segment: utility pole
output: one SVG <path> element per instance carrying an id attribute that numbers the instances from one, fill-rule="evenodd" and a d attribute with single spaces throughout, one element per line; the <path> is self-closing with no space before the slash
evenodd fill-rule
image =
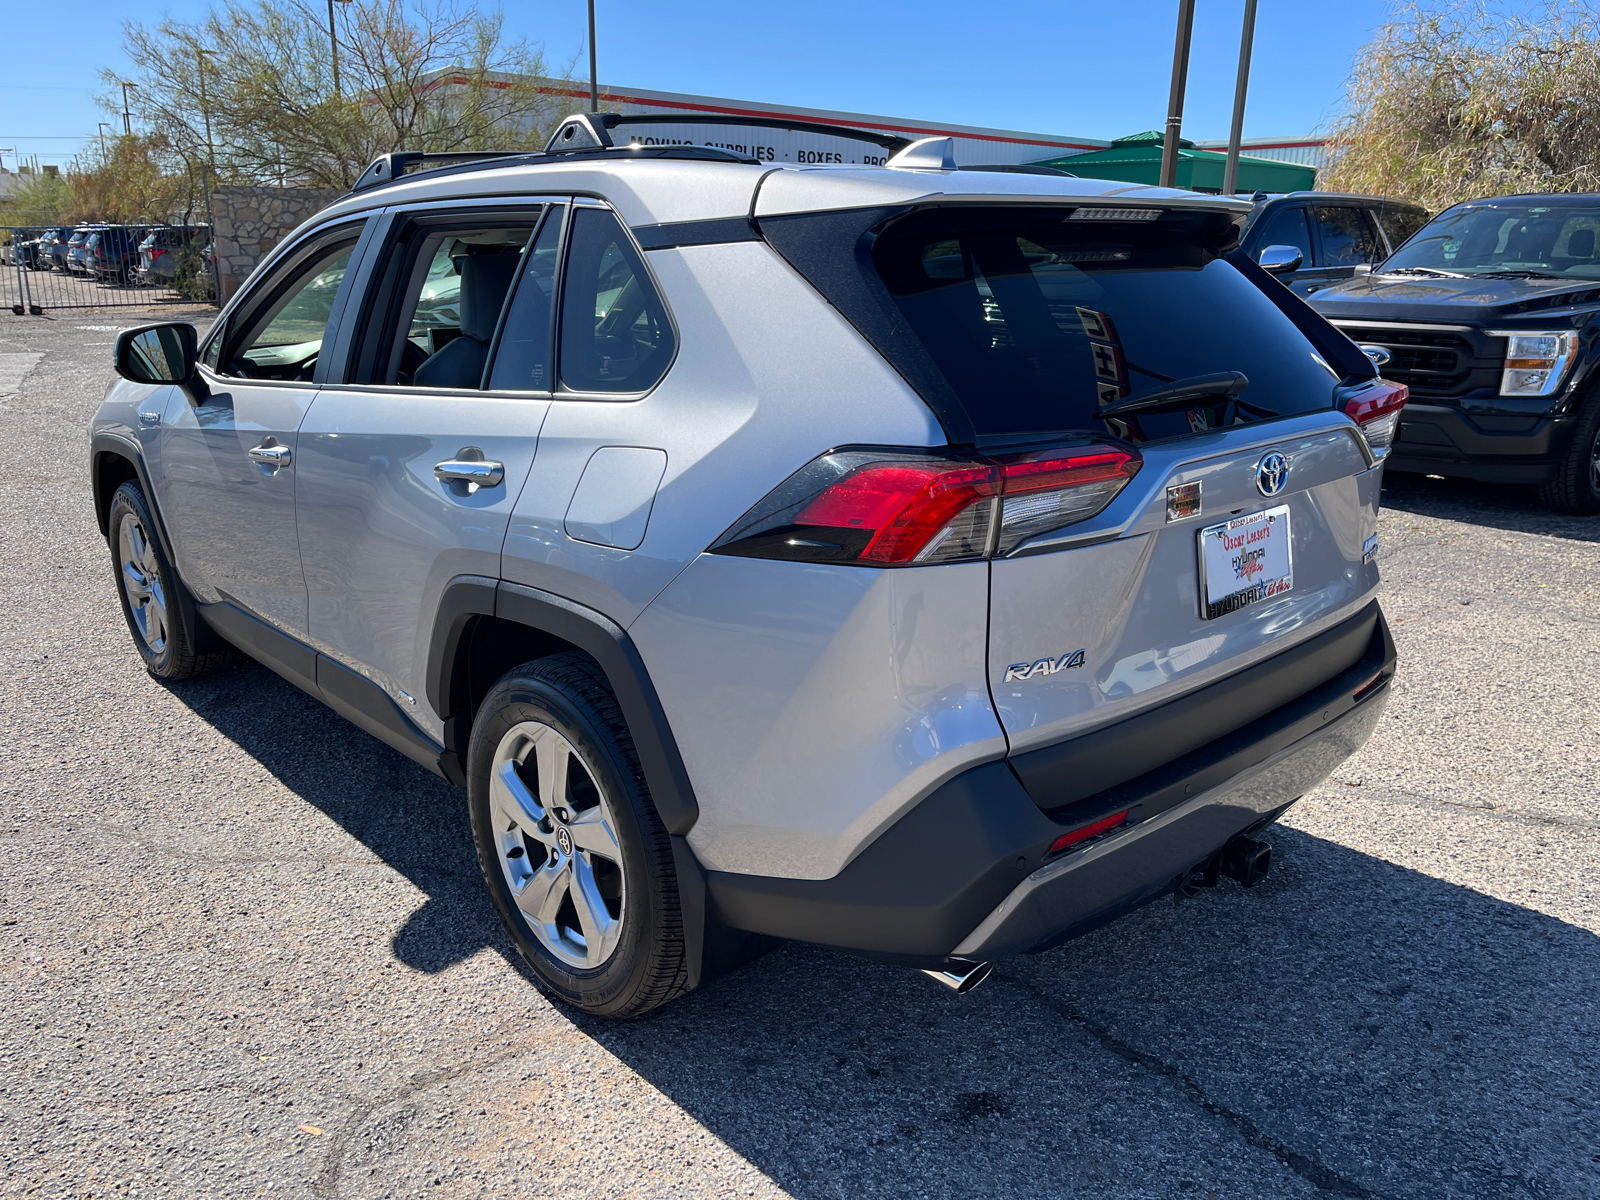
<path id="1" fill-rule="evenodd" d="M 1237 190 L 1237 176 L 1256 15 L 1257 0 L 1245 0 L 1245 5 L 1234 107 L 1222 191 L 1224 195 L 1233 195 Z"/>
<path id="2" fill-rule="evenodd" d="M 1164 187 L 1175 187 L 1185 89 L 1193 26 L 1194 0 L 1179 0 L 1179 12 L 1168 114 L 1165 126 L 1159 184 Z"/>
<path id="3" fill-rule="evenodd" d="M 102 155 L 109 158 L 104 136 L 104 129 L 112 126 L 100 121 L 99 126 L 99 138 L 102 149 Z"/>
<path id="4" fill-rule="evenodd" d="M 200 100 L 205 130 L 209 163 L 213 171 L 215 170 L 214 145 L 210 120 L 206 87 L 206 57 L 217 52 L 197 46 L 196 50 L 199 72 L 199 80 Z"/>
<path id="5" fill-rule="evenodd" d="M 338 51 L 335 22 L 334 7 L 335 0 L 328 0 L 328 24 L 332 54 L 331 60 L 332 64 L 333 87 L 335 98 L 341 97 L 341 88 Z M 341 0 L 347 4 L 350 0 Z"/>
<path id="6" fill-rule="evenodd" d="M 124 122 L 124 135 L 131 137 L 131 120 L 128 97 L 128 91 L 131 87 L 136 90 L 138 85 L 127 82 L 121 82 L 120 85 L 122 89 L 124 102 L 123 114 Z"/>
<path id="7" fill-rule="evenodd" d="M 599 112 L 599 104 L 597 80 L 597 56 L 595 38 L 595 0 L 588 0 L 588 25 L 590 93 L 590 112 Z"/>

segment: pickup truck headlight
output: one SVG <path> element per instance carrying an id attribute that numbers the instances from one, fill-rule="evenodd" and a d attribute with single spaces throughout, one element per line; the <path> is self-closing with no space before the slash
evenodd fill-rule
<path id="1" fill-rule="evenodd" d="M 1569 331 L 1490 331 L 1490 336 L 1507 337 L 1507 350 L 1500 390 L 1502 396 L 1549 396 L 1557 390 L 1573 357 L 1577 333 Z"/>

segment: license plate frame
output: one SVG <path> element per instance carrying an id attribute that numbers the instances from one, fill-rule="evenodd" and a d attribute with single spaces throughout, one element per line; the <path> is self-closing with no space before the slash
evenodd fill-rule
<path id="1" fill-rule="evenodd" d="M 1197 531 L 1199 604 L 1201 619 L 1214 620 L 1240 609 L 1289 592 L 1293 586 L 1293 555 L 1290 505 L 1284 504 L 1232 519 Z M 1253 580 L 1237 587 L 1240 579 Z"/>

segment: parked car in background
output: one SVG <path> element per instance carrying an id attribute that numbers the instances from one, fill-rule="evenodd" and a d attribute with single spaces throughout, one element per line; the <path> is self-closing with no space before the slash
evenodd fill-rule
<path id="1" fill-rule="evenodd" d="M 1429 220 L 1427 211 L 1416 204 L 1379 197 L 1336 193 L 1298 192 L 1274 196 L 1259 195 L 1242 234 L 1242 249 L 1256 260 L 1268 246 L 1289 246 L 1301 251 L 1302 265 L 1291 271 L 1273 272 L 1298 295 L 1305 296 L 1366 271 L 1390 255 Z"/>
<path id="2" fill-rule="evenodd" d="M 181 260 L 188 258 L 194 260 L 190 266 L 191 271 L 198 265 L 199 253 L 189 250 L 198 240 L 203 241 L 209 237 L 209 230 L 203 226 L 164 226 L 152 230 L 140 241 L 138 277 L 140 283 L 150 286 L 171 286 L 179 274 Z"/>
<path id="3" fill-rule="evenodd" d="M 65 267 L 70 274 L 85 275 L 91 273 L 87 260 L 87 240 L 97 230 L 104 227 L 99 225 L 81 226 L 75 229 L 69 239 Z"/>
<path id="4" fill-rule="evenodd" d="M 1502 196 L 1463 203 L 1441 213 L 1369 275 L 1319 290 L 1310 303 L 1365 350 L 1386 377 L 1408 385 L 1411 396 L 1390 461 L 1390 469 L 1539 486 L 1543 502 L 1560 512 L 1600 513 L 1600 378 L 1594 318 L 1600 313 L 1600 194 Z"/>
<path id="5" fill-rule="evenodd" d="M 410 173 L 391 155 L 264 260 L 199 342 L 191 324 L 149 325 L 118 336 L 114 382 L 92 422 L 90 478 L 133 646 L 157 678 L 181 679 L 221 663 L 230 642 L 466 792 L 478 857 L 492 901 L 539 984 L 583 1011 L 622 1018 L 655 1009 L 774 937 L 810 941 L 920 968 L 961 991 L 981 980 L 991 958 L 1046 948 L 1165 894 L 1264 876 L 1271 856 L 1261 832 L 1370 737 L 1387 702 L 1396 655 L 1378 603 L 1377 513 L 1383 462 L 1406 392 L 1236 248 L 1240 201 L 1061 175 L 947 170 L 949 139 L 905 145 L 883 166 L 804 168 L 698 145 L 613 147 L 605 113 L 563 121 L 545 153 Z"/>
<path id="6" fill-rule="evenodd" d="M 101 281 L 129 285 L 138 282 L 139 244 L 147 232 L 143 226 L 109 226 L 93 233 L 86 243 L 86 261 L 93 276 Z"/>
<path id="7" fill-rule="evenodd" d="M 30 270 L 40 270 L 40 231 L 18 228 L 9 233 L 4 244 L 4 262 L 8 265 L 21 265 Z"/>
<path id="8" fill-rule="evenodd" d="M 51 269 L 66 270 L 70 239 L 75 231 L 73 227 L 65 226 L 47 230 L 41 237 L 41 269 Z"/>

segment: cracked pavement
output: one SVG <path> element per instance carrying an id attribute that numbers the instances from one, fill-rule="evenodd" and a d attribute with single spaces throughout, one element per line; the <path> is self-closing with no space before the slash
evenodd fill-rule
<path id="1" fill-rule="evenodd" d="M 1005 963 L 979 992 L 958 999 L 913 972 L 789 945 L 636 1025 L 607 1025 L 552 1007 L 523 975 L 482 891 L 461 795 L 258 666 L 166 688 L 147 677 L 128 643 L 85 483 L 85 425 L 109 379 L 111 331 L 141 317 L 105 312 L 0 319 L 0 527 L 7 566 L 0 589 L 0 1195 L 37 1197 L 782 1196 L 797 1197 L 1591 1197 L 1600 1193 L 1600 977 L 1600 819 L 1592 800 L 1600 749 L 1600 521 L 1545 514 L 1524 492 L 1394 476 L 1380 525 L 1383 598 L 1402 656 L 1395 694 L 1375 739 L 1273 830 L 1274 874 L 1250 893 L 1230 883 L 1177 905 L 1167 900 L 1047 954 Z"/>

